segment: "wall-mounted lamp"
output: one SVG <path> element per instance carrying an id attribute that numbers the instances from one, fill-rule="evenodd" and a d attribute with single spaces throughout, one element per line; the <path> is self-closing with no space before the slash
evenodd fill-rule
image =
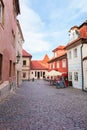
<path id="1" fill-rule="evenodd" d="M 17 57 L 16 55 L 17 60 L 17 64 L 20 60 L 20 56 L 19 51 Z"/>

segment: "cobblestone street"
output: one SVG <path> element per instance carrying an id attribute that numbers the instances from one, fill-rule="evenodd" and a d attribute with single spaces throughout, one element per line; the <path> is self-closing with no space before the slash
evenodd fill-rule
<path id="1" fill-rule="evenodd" d="M 75 89 L 71 88 L 57 89 L 54 87 L 49 85 L 49 82 L 42 80 L 35 80 L 33 83 L 32 81 L 26 82 L 28 81 L 22 83 L 21 87 L 16 90 L 17 91 L 9 95 L 7 99 L 6 99 L 0 103 L 0 130 L 87 130 L 87 93 L 80 90 Z"/>

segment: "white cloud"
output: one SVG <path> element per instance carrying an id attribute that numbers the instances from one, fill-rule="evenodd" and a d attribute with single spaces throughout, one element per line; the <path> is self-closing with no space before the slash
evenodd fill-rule
<path id="1" fill-rule="evenodd" d="M 32 31 L 40 31 L 38 30 L 44 27 L 44 24 L 41 20 L 39 15 L 35 12 L 33 11 L 35 10 L 33 10 L 26 5 L 25 4 L 21 4 L 21 14 L 23 14 L 19 16 L 22 26 L 26 32 L 27 30 Z"/>
<path id="2" fill-rule="evenodd" d="M 31 50 L 31 51 L 33 54 L 39 52 L 37 53 L 42 52 L 43 54 L 44 51 L 48 51 L 51 47 L 50 43 L 44 40 L 45 35 L 40 33 L 29 32 L 29 33 L 25 35 L 26 37 L 26 44 L 24 44 L 24 48 L 27 50 Z"/>
<path id="3" fill-rule="evenodd" d="M 25 1 L 23 2 L 22 0 L 21 7 L 21 14 L 23 14 L 19 16 L 19 20 L 21 24 L 22 28 L 25 41 L 25 42 L 23 46 L 26 50 L 31 50 L 32 53 L 37 53 L 46 51 L 50 49 L 50 44 L 46 41 L 43 39 L 47 36 L 43 33 L 42 32 L 43 28 L 44 30 L 44 24 L 40 18 L 40 17 L 35 11 L 30 8 L 25 4 L 27 2 L 27 0 L 26 1 L 26 2 Z"/>

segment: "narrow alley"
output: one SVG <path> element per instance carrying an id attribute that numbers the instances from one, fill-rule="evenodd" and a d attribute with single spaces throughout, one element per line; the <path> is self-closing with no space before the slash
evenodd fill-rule
<path id="1" fill-rule="evenodd" d="M 74 89 L 75 88 L 70 88 L 56 89 L 56 87 L 52 86 L 50 86 L 49 82 L 42 80 L 35 80 L 34 82 L 30 81 L 24 81 L 22 85 L 16 91 L 16 92 L 11 93 L 4 101 L 0 102 L 0 130 L 87 130 L 87 93 L 80 90 Z"/>

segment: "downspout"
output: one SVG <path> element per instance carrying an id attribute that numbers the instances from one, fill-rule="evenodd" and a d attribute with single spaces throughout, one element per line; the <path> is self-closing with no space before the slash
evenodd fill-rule
<path id="1" fill-rule="evenodd" d="M 84 92 L 84 82 L 83 69 L 83 59 L 82 55 L 83 57 L 82 53 L 83 43 L 82 41 L 81 52 L 81 66 L 82 70 L 81 68 L 82 72 L 82 89 Z"/>

